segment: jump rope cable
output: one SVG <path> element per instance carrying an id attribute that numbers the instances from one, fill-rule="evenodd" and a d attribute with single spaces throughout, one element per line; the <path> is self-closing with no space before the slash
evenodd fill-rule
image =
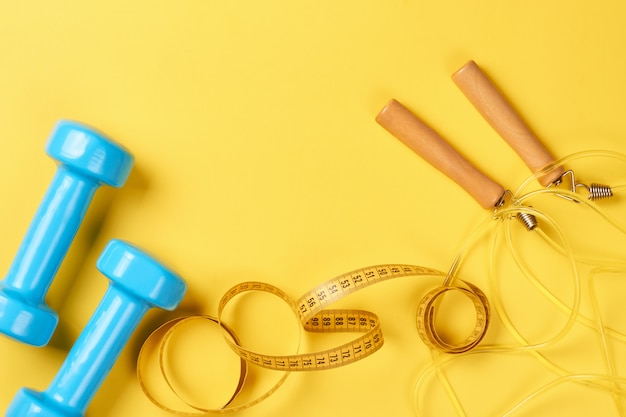
<path id="1" fill-rule="evenodd" d="M 575 322 L 580 291 L 576 291 L 573 311 L 572 311 L 566 324 L 558 333 L 549 340 L 536 344 L 531 344 L 519 334 L 506 314 L 501 301 L 496 296 L 490 299 L 491 305 L 495 312 L 503 321 L 505 328 L 519 340 L 519 345 L 502 346 L 494 345 L 477 347 L 470 352 L 461 354 L 465 356 L 486 353 L 530 351 L 556 343 L 567 334 Z M 501 225 L 509 225 L 509 220 L 522 210 L 528 212 L 527 208 L 513 207 L 498 211 L 497 216 L 490 216 L 482 221 L 466 241 L 450 268 L 449 277 L 455 277 L 462 264 L 462 260 L 467 254 L 468 249 L 472 247 L 475 241 L 483 234 L 488 226 L 492 226 L 491 235 L 491 253 L 492 262 L 495 258 L 494 251 L 499 245 L 497 235 Z M 415 411 L 417 415 L 422 415 L 419 406 L 420 392 L 426 379 L 434 372 L 459 416 L 468 416 L 463 408 L 462 403 L 456 394 L 444 371 L 445 364 L 457 358 L 456 356 L 443 355 L 435 350 L 431 350 L 433 364 L 426 369 L 416 384 L 415 399 Z M 534 214 L 544 222 L 552 222 L 549 218 L 536 210 L 532 210 Z M 580 287 L 576 267 L 572 263 L 572 269 L 574 273 L 575 287 Z M 562 238 L 560 231 L 557 226 L 557 231 Z M 489 276 L 493 275 L 491 270 Z M 489 280 L 492 285 L 493 280 Z"/>
<path id="2" fill-rule="evenodd" d="M 626 261 L 617 260 L 597 259 L 582 256 L 574 251 L 574 258 L 578 263 L 594 266 L 588 276 L 588 293 L 592 308 L 596 319 L 596 323 L 591 319 L 582 315 L 578 315 L 578 321 L 587 327 L 598 329 L 601 336 L 607 366 L 611 374 L 615 375 L 614 365 L 609 353 L 606 340 L 608 336 L 626 344 L 626 335 L 604 325 L 602 319 L 594 285 L 596 275 L 602 272 L 620 273 L 626 273 Z M 626 236 L 626 227 L 621 222 L 605 213 L 596 203 L 582 198 L 576 193 L 569 191 L 559 191 L 548 188 L 539 192 L 529 193 L 519 198 L 520 203 L 540 195 L 560 195 L 594 212 L 599 216 L 601 220 L 609 224 Z M 626 163 L 626 156 L 614 152 L 604 151 L 586 151 L 577 153 L 563 159 L 559 163 L 563 164 L 573 160 L 588 157 L 607 156 Z M 560 300 L 546 288 L 531 274 L 527 274 L 537 288 L 541 289 L 548 298 L 559 308 L 564 311 L 568 310 L 567 305 Z M 566 250 L 539 228 L 538 234 L 553 248 L 563 254 Z M 626 189 L 626 185 L 613 185 L 610 189 L 617 191 Z M 523 267 L 518 255 L 516 257 L 518 266 Z M 511 243 L 510 246 L 516 256 L 518 254 Z M 507 242 L 511 240 L 510 233 L 507 233 Z M 527 185 L 528 181 L 519 188 L 522 189 Z M 532 176 L 529 181 L 533 180 Z"/>
<path id="3" fill-rule="evenodd" d="M 595 322 L 591 319 L 582 315 L 577 314 L 577 321 L 584 325 L 597 331 L 599 335 L 607 377 L 597 379 L 600 381 L 612 383 L 613 387 L 611 391 L 617 410 L 621 416 L 626 415 L 622 399 L 626 394 L 619 383 L 620 379 L 615 368 L 615 362 L 608 346 L 608 338 L 610 337 L 626 344 L 626 335 L 604 325 L 594 284 L 598 273 L 626 273 L 626 264 L 622 261 L 610 261 L 606 259 L 596 259 L 579 256 L 574 253 L 577 262 L 595 266 L 588 274 L 587 290 Z M 578 194 L 570 191 L 561 196 L 592 210 L 608 223 L 625 235 L 626 229 L 620 222 L 608 215 L 594 203 L 588 200 L 580 198 Z M 567 311 L 568 307 L 545 287 L 540 282 L 523 264 L 511 241 L 510 229 L 507 235 L 507 243 L 511 248 L 519 267 L 525 269 L 527 277 L 532 280 L 533 284 L 561 310 Z M 565 250 L 541 230 L 538 230 L 540 236 L 552 246 L 562 252 Z M 601 154 L 598 152 L 584 152 L 571 156 L 571 159 Z M 623 161 L 624 157 L 618 154 L 603 152 L 604 156 L 610 155 Z M 521 200 L 530 199 L 538 194 L 526 194 Z M 610 187 L 613 191 L 626 188 L 622 185 Z M 559 194 L 553 190 L 545 189 L 544 194 Z M 564 379 L 568 375 L 563 375 Z"/>
<path id="4" fill-rule="evenodd" d="M 519 402 L 503 415 L 508 416 L 515 413 L 533 400 L 567 382 L 574 382 L 611 392 L 617 410 L 622 417 L 626 415 L 622 401 L 625 395 L 622 385 L 626 383 L 626 379 L 617 375 L 614 362 L 608 344 L 609 338 L 626 343 L 626 335 L 604 325 L 594 287 L 595 276 L 601 272 L 626 272 L 622 262 L 612 262 L 582 256 L 575 252 L 567 240 L 563 231 L 554 220 L 541 211 L 522 204 L 543 195 L 566 197 L 572 201 L 592 210 L 622 233 L 626 233 L 626 228 L 619 222 L 607 214 L 596 204 L 583 199 L 577 193 L 548 188 L 521 195 L 516 191 L 509 207 L 500 210 L 493 216 L 505 226 L 504 231 L 499 227 L 492 229 L 490 253 L 489 280 L 492 293 L 491 301 L 494 310 L 508 332 L 518 341 L 520 345 L 483 345 L 461 355 L 465 356 L 489 353 L 528 352 L 544 366 L 557 375 L 556 379 L 538 389 Z M 496 251 L 501 245 L 502 234 L 516 265 L 528 281 L 551 303 L 569 317 L 565 324 L 551 339 L 531 345 L 510 319 L 500 297 L 499 283 L 495 273 Z M 542 283 L 523 260 L 512 240 L 510 219 L 520 213 L 533 214 L 541 223 L 553 229 L 558 239 L 552 238 L 539 227 L 533 231 L 568 260 L 573 280 L 574 296 L 570 306 L 561 300 Z M 573 374 L 560 367 L 541 353 L 539 349 L 551 346 L 562 340 L 571 330 L 577 321 L 599 333 L 606 370 L 606 375 Z M 434 373 L 459 416 L 467 416 L 462 404 L 445 373 L 445 366 L 458 358 L 432 350 L 433 362 L 421 375 L 416 383 L 414 401 L 416 415 L 421 415 L 420 396 L 426 382 Z M 589 273 L 588 288 L 594 319 L 580 315 L 581 284 L 577 262 L 597 266 Z M 449 271 L 449 277 L 455 276 L 468 249 L 488 224 L 486 218 L 466 241 Z M 618 153 L 585 151 L 563 159 L 559 163 L 582 157 L 608 155 L 626 162 L 626 157 Z M 537 173 L 523 184 L 518 191 L 523 189 L 541 173 Z M 621 185 L 611 188 L 617 190 L 626 188 Z"/>

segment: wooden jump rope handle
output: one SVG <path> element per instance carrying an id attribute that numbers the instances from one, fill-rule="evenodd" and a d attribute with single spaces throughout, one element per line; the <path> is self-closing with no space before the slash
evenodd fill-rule
<path id="1" fill-rule="evenodd" d="M 469 61 L 452 75 L 452 79 L 473 105 L 496 131 L 515 151 L 534 174 L 549 164 L 554 162 L 555 158 L 551 154 L 540 142 L 497 88 L 474 61 Z M 546 186 L 559 179 L 565 170 L 561 166 L 556 168 L 537 179 L 542 185 Z"/>
<path id="2" fill-rule="evenodd" d="M 448 143 L 438 134 L 398 101 L 392 99 L 377 115 L 376 120 L 379 124 L 428 162 L 462 187 L 484 208 L 494 208 L 504 194 L 504 188 L 481 172 L 464 158 Z"/>

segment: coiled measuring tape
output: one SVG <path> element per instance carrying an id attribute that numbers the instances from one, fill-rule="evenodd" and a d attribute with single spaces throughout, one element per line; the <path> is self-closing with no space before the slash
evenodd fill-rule
<path id="1" fill-rule="evenodd" d="M 357 309 L 327 309 L 331 304 L 348 295 L 378 283 L 397 278 L 413 276 L 439 276 L 444 278 L 443 285 L 432 290 L 423 297 L 418 306 L 416 322 L 418 333 L 427 346 L 448 353 L 463 353 L 475 347 L 483 338 L 488 327 L 490 316 L 489 304 L 483 292 L 471 283 L 451 277 L 446 273 L 426 267 L 400 264 L 388 264 L 368 267 L 349 272 L 318 285 L 294 301 L 280 289 L 270 284 L 253 281 L 239 283 L 224 294 L 219 303 L 217 317 L 203 316 L 192 316 L 175 319 L 166 323 L 150 335 L 141 349 L 138 360 L 137 371 L 140 386 L 146 395 L 158 408 L 179 415 L 195 415 L 234 412 L 257 404 L 274 393 L 292 371 L 311 371 L 332 369 L 350 364 L 370 356 L 383 346 L 384 339 L 380 321 L 375 313 Z M 208 409 L 185 403 L 196 411 L 187 412 L 166 407 L 148 388 L 144 378 L 144 347 L 154 342 L 158 343 L 161 376 L 175 395 L 182 399 L 175 391 L 163 364 L 163 358 L 175 332 L 186 321 L 204 319 L 222 328 L 226 342 L 241 359 L 241 369 L 239 381 L 233 395 L 224 407 L 217 409 Z M 354 332 L 363 334 L 349 342 L 324 351 L 287 355 L 274 355 L 255 352 L 242 346 L 234 331 L 222 321 L 222 314 L 228 303 L 239 295 L 251 291 L 261 291 L 277 296 L 289 305 L 305 331 L 319 333 Z M 436 303 L 448 291 L 458 291 L 470 299 L 475 308 L 476 316 L 475 325 L 470 335 L 461 343 L 451 344 L 438 335 L 435 326 Z M 285 373 L 272 388 L 256 399 L 239 406 L 229 406 L 242 390 L 246 379 L 248 364 Z"/>

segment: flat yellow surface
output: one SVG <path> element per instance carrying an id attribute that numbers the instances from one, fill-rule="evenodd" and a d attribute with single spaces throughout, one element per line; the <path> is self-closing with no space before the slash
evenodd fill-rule
<path id="1" fill-rule="evenodd" d="M 140 391 L 134 371 L 138 352 L 150 332 L 169 319 L 188 314 L 216 314 L 221 295 L 238 282 L 253 280 L 271 283 L 295 298 L 322 282 L 357 268 L 384 263 L 417 264 L 446 271 L 475 226 L 490 216 L 474 200 L 376 124 L 373 117 L 393 96 L 417 113 L 483 171 L 514 191 L 529 175 L 528 169 L 456 88 L 449 75 L 472 58 L 495 80 L 548 148 L 558 157 L 593 148 L 626 153 L 626 25 L 626 4 L 617 0 L 596 1 L 326 0 L 309 1 L 173 0 L 92 2 L 63 0 L 3 2 L 0 14 L 0 220 L 0 270 L 7 270 L 56 167 L 42 149 L 57 119 L 75 119 L 102 130 L 132 151 L 137 164 L 123 189 L 100 189 L 48 295 L 48 304 L 60 314 L 59 327 L 49 347 L 34 348 L 0 337 L 0 410 L 5 410 L 20 386 L 44 391 L 107 288 L 107 280 L 94 268 L 97 257 L 111 237 L 131 241 L 155 254 L 184 277 L 190 289 L 177 313 L 150 312 L 139 327 L 86 412 L 89 417 L 167 416 Z M 515 409 L 514 416 L 623 416 L 626 404 L 619 378 L 626 378 L 623 273 L 596 273 L 591 298 L 589 268 L 580 260 L 580 320 L 568 325 L 568 309 L 559 309 L 527 280 L 509 254 L 494 268 L 500 294 L 487 278 L 491 244 L 481 237 L 467 255 L 458 276 L 482 287 L 492 302 L 498 301 L 530 343 L 540 343 L 567 329 L 543 349 L 460 355 L 439 368 L 458 397 L 452 400 L 438 376 L 427 372 L 434 359 L 415 329 L 415 312 L 421 296 L 442 282 L 433 278 L 404 278 L 370 287 L 340 302 L 342 307 L 372 310 L 380 316 L 385 336 L 384 348 L 364 360 L 335 370 L 292 374 L 272 396 L 238 416 L 412 416 L 417 401 L 423 416 L 500 416 L 547 384 L 563 381 Z M 220 404 L 213 396 L 237 384 L 231 353 L 208 325 L 206 334 L 193 326 L 171 346 L 169 367 L 183 375 L 173 383 L 189 398 L 211 407 Z M 233 313 L 246 346 L 288 353 L 326 348 L 355 336 L 300 335 L 289 310 L 281 302 L 262 296 L 239 300 Z M 570 307 L 577 296 L 570 263 L 534 234 L 522 234 L 514 225 L 515 245 L 531 261 L 535 275 Z M 577 217 L 584 208 L 567 201 L 556 205 L 554 220 L 568 211 L 567 229 L 594 246 L 581 254 L 614 265 L 624 256 L 623 234 L 612 235 L 597 215 Z M 603 161 L 593 158 L 576 173 L 583 179 L 625 184 L 625 163 L 607 173 Z M 521 343 L 495 315 L 484 345 L 509 346 Z M 248 379 L 246 402 L 264 393 L 277 375 Z M 626 200 L 619 196 L 604 206 L 619 218 Z M 601 375 L 604 383 L 576 383 L 571 375 Z M 597 326 L 599 316 L 605 325 L 608 359 Z M 440 328 L 455 328 L 455 322 L 443 320 Z M 506 240 L 500 239 L 496 249 L 506 252 Z M 501 224 L 488 219 L 486 229 Z"/>

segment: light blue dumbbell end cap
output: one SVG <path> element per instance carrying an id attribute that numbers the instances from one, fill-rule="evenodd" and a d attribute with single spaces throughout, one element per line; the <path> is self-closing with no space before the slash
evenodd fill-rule
<path id="1" fill-rule="evenodd" d="M 144 300 L 151 306 L 167 310 L 172 310 L 176 308 L 182 299 L 186 291 L 186 285 L 183 279 L 140 249 L 126 242 L 115 239 L 109 242 L 97 262 L 97 268 L 115 284 L 120 286 L 140 299 Z"/>
<path id="2" fill-rule="evenodd" d="M 19 390 L 6 412 L 5 417 L 83 417 L 83 415 L 79 414 L 72 410 L 61 409 L 57 404 L 47 398 L 45 394 L 25 388 Z"/>
<path id="3" fill-rule="evenodd" d="M 96 130 L 87 126 L 73 121 L 61 120 L 56 125 L 46 145 L 46 152 L 54 159 L 65 165 L 67 165 L 100 183 L 106 184 L 115 187 L 121 187 L 126 181 L 134 163 L 134 157 L 123 147 Z"/>
<path id="4" fill-rule="evenodd" d="M 43 346 L 47 344 L 52 336 L 58 323 L 58 317 L 57 313 L 45 305 L 32 305 L 25 301 L 18 295 L 10 293 L 6 290 L 0 287 L 0 332 L 14 339 L 27 344 L 35 346 Z"/>

